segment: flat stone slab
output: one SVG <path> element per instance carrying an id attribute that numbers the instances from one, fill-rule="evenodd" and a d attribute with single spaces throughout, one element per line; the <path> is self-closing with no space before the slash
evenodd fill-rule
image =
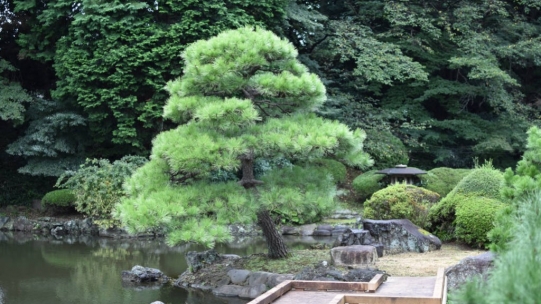
<path id="1" fill-rule="evenodd" d="M 378 258 L 377 250 L 374 246 L 366 245 L 355 245 L 351 246 L 344 246 L 336 247 L 331 249 L 331 257 L 332 261 L 335 266 L 365 267 L 370 265 L 374 265 Z"/>

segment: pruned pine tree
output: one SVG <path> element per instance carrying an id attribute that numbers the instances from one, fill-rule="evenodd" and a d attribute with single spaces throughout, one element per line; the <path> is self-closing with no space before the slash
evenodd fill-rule
<path id="1" fill-rule="evenodd" d="M 165 227 L 170 244 L 186 241 L 196 241 L 212 247 L 215 242 L 230 240 L 230 234 L 226 224 L 257 222 L 262 228 L 268 244 L 270 258 L 281 258 L 288 256 L 288 251 L 270 215 L 273 210 L 312 215 L 319 212 L 328 212 L 333 206 L 334 188 L 325 174 L 312 168 L 295 166 L 291 168 L 276 169 L 259 180 L 254 175 L 254 161 L 259 158 L 285 157 L 295 163 L 308 163 L 315 158 L 330 157 L 352 166 L 367 167 L 373 162 L 362 149 L 365 133 L 361 130 L 351 131 L 343 124 L 318 117 L 312 113 L 326 100 L 325 88 L 321 81 L 296 59 L 297 51 L 292 44 L 263 29 L 246 27 L 236 30 L 226 31 L 211 39 L 198 41 L 187 48 L 182 56 L 185 61 L 184 76 L 167 84 L 171 96 L 164 109 L 164 117 L 179 124 L 178 128 L 160 133 L 153 142 L 151 161 L 138 170 L 125 184 L 127 196 L 117 208 L 117 215 L 128 229 L 138 232 L 156 226 Z M 215 171 L 242 171 L 239 182 L 212 182 L 209 178 Z"/>

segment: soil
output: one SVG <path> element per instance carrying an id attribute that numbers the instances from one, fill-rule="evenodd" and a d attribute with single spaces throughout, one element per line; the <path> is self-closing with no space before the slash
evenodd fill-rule
<path id="1" fill-rule="evenodd" d="M 477 249 L 473 249 L 461 244 L 455 243 L 444 243 L 440 250 L 424 253 L 405 253 L 385 256 L 377 260 L 376 267 L 392 276 L 435 276 L 437 272 L 438 268 L 442 267 L 446 268 L 456 264 L 465 257 L 478 255 L 487 251 Z"/>
<path id="2" fill-rule="evenodd" d="M 0 216 L 7 216 L 13 218 L 24 216 L 31 220 L 35 220 L 39 218 L 46 217 L 54 217 L 61 220 L 65 220 L 84 219 L 84 215 L 73 210 L 65 212 L 56 212 L 53 210 L 43 210 L 36 206 L 35 207 L 17 206 L 6 206 L 4 207 L 0 207 Z"/>

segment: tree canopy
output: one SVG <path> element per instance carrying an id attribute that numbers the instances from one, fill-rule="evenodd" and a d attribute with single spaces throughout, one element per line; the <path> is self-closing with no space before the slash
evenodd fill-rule
<path id="1" fill-rule="evenodd" d="M 196 241 L 212 246 L 215 241 L 225 241 L 229 236 L 226 224 L 238 222 L 245 223 L 255 221 L 256 214 L 261 225 L 260 215 L 274 209 L 310 214 L 330 210 L 335 192 L 326 174 L 297 163 L 295 167 L 277 168 L 258 181 L 252 171 L 255 159 L 283 157 L 292 162 L 316 160 L 325 157 L 334 158 L 351 166 L 366 167 L 373 163 L 362 149 L 365 135 L 361 130 L 351 131 L 346 125 L 318 117 L 312 113 L 325 102 L 325 87 L 321 81 L 296 59 L 297 52 L 294 46 L 271 32 L 260 28 L 246 27 L 237 30 L 226 31 L 208 40 L 201 40 L 189 46 L 182 54 L 185 64 L 183 77 L 168 83 L 167 88 L 171 95 L 164 109 L 164 117 L 180 124 L 177 128 L 160 133 L 153 142 L 151 160 L 134 174 L 126 184 L 128 196 L 118 207 L 118 215 L 126 226 L 135 231 L 145 230 L 151 226 L 166 226 L 169 233 L 169 242 Z M 217 171 L 240 171 L 240 181 L 212 182 L 209 177 Z"/>

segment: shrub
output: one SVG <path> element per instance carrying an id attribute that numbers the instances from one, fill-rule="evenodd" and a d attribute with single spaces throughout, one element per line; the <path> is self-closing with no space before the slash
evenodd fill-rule
<path id="1" fill-rule="evenodd" d="M 406 164 L 409 162 L 408 151 L 406 147 L 399 138 L 395 136 L 388 130 L 366 129 L 365 130 L 367 134 L 367 138 L 364 144 L 365 150 L 367 152 L 371 155 L 374 160 L 375 168 L 382 169 L 396 166 L 398 164 Z"/>
<path id="2" fill-rule="evenodd" d="M 470 169 L 456 169 L 444 167 L 440 167 L 427 171 L 427 174 L 420 176 L 421 182 L 425 188 L 434 192 L 438 193 L 442 197 L 444 197 L 466 176 L 473 171 Z"/>
<path id="3" fill-rule="evenodd" d="M 45 194 L 41 201 L 43 207 L 72 207 L 76 201 L 76 197 L 70 189 L 59 189 L 61 190 L 56 190 L 49 192 Z"/>
<path id="4" fill-rule="evenodd" d="M 538 217 L 541 212 L 541 194 L 537 192 L 530 196 L 522 196 L 517 203 L 518 209 L 510 215 L 514 225 L 510 228 L 512 237 L 507 246 L 507 250 L 497 255 L 491 275 L 486 282 L 476 281 L 468 283 L 458 292 L 451 295 L 451 303 L 479 304 L 498 303 L 541 303 L 541 263 L 539 263 L 539 252 L 541 252 L 541 222 Z"/>
<path id="5" fill-rule="evenodd" d="M 487 234 L 494 226 L 494 222 L 496 215 L 500 210 L 504 209 L 506 205 L 497 200 L 476 196 L 470 197 L 462 196 L 463 200 L 456 206 L 455 233 L 457 239 L 465 242 L 470 245 L 480 247 L 486 247 L 489 242 Z"/>
<path id="6" fill-rule="evenodd" d="M 124 194 L 122 186 L 125 179 L 130 176 L 133 172 L 147 161 L 145 158 L 136 156 L 126 156 L 112 163 L 105 159 L 89 159 L 75 172 L 69 172 L 61 176 L 57 182 L 57 186 L 70 189 L 72 190 L 76 197 L 75 207 L 77 211 L 85 214 L 95 219 L 96 224 L 106 227 L 113 226 L 119 222 L 112 219 L 112 214 L 115 204 L 119 203 L 121 198 Z"/>
<path id="7" fill-rule="evenodd" d="M 456 208 L 466 199 L 471 199 L 475 197 L 499 200 L 500 196 L 499 192 L 504 180 L 502 172 L 495 169 L 488 163 L 473 170 L 457 184 L 453 190 L 437 204 L 432 207 L 429 214 L 430 227 L 432 227 L 432 231 L 442 240 L 446 241 L 456 238 L 455 224 L 456 214 Z"/>
<path id="8" fill-rule="evenodd" d="M 415 224 L 421 227 L 426 227 L 427 218 L 430 207 L 438 201 L 440 197 L 437 193 L 416 186 L 404 184 L 395 184 L 374 193 L 370 199 L 364 203 L 364 215 L 366 218 L 377 219 L 408 219 Z"/>
<path id="9" fill-rule="evenodd" d="M 344 183 L 346 179 L 347 171 L 346 166 L 340 162 L 332 159 L 317 159 L 311 163 L 311 166 L 319 167 L 327 171 L 332 177 L 335 183 L 339 184 Z"/>
<path id="10" fill-rule="evenodd" d="M 376 170 L 372 170 L 364 173 L 356 177 L 353 181 L 352 186 L 355 191 L 360 198 L 361 201 L 364 201 L 372 196 L 372 194 L 382 188 L 381 180 L 386 176 L 382 174 L 375 174 Z"/>

